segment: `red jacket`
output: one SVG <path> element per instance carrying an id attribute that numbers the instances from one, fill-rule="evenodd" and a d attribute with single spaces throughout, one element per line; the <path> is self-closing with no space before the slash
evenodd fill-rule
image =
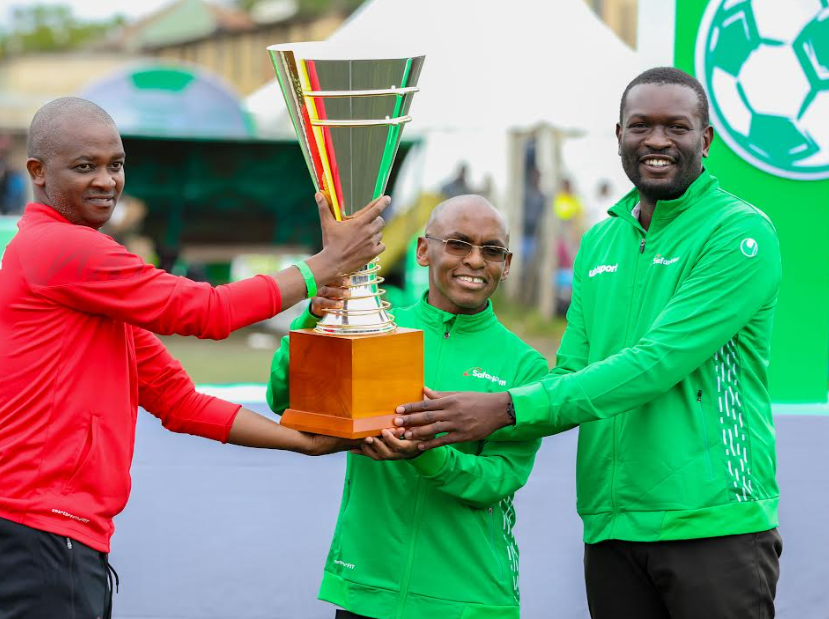
<path id="1" fill-rule="evenodd" d="M 273 278 L 261 276 L 217 288 L 166 273 L 145 263 L 109 237 L 90 228 L 71 224 L 48 205 L 29 204 L 19 224 L 19 231 L 6 250 L 0 270 L 0 517 L 38 529 L 70 537 L 106 553 L 115 527 L 111 519 L 124 508 L 129 494 L 137 409 L 139 405 L 158 417 L 167 429 L 225 441 L 239 406 L 197 393 L 188 375 L 151 332 L 222 339 L 235 329 L 271 317 L 280 311 L 280 292 Z"/>

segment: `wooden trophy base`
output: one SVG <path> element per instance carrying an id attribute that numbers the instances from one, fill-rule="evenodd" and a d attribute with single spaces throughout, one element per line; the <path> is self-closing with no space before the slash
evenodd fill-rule
<path id="1" fill-rule="evenodd" d="M 396 405 L 421 400 L 424 381 L 423 331 L 398 327 L 393 333 L 357 336 L 320 334 L 310 329 L 295 330 L 290 332 L 290 407 L 283 413 L 281 423 L 290 428 L 314 433 L 353 439 L 379 435 L 382 429 L 393 427 Z"/>

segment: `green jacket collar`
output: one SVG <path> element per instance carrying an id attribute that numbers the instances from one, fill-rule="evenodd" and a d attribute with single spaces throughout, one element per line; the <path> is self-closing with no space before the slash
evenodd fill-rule
<path id="1" fill-rule="evenodd" d="M 673 200 L 661 200 L 657 201 L 651 226 L 659 221 L 664 226 L 684 211 L 699 202 L 701 198 L 714 191 L 719 185 L 717 178 L 710 174 L 707 169 L 703 168 L 702 172 L 680 197 Z M 609 209 L 610 214 L 625 220 L 641 229 L 641 225 L 631 212 L 639 200 L 638 190 L 634 188 L 619 201 L 619 202 Z"/>
<path id="2" fill-rule="evenodd" d="M 479 332 L 496 323 L 497 319 L 494 313 L 491 301 L 488 301 L 485 309 L 475 314 L 455 314 L 444 311 L 430 305 L 427 300 L 428 294 L 428 289 L 413 308 L 423 329 L 433 329 L 442 333 L 451 332 L 455 333 L 464 332 Z"/>

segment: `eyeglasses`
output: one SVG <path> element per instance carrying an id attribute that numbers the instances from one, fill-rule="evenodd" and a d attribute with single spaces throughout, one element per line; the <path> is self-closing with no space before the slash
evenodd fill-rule
<path id="1" fill-rule="evenodd" d="M 444 244 L 445 250 L 448 254 L 461 257 L 466 257 L 472 252 L 473 248 L 478 248 L 484 260 L 488 262 L 504 262 L 509 253 L 509 249 L 501 246 L 487 245 L 480 246 L 458 239 L 443 239 L 425 234 L 425 239 L 441 241 Z"/>

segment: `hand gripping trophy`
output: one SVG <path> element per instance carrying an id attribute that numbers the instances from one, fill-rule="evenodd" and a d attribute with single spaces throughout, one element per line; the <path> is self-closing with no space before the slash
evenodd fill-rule
<path id="1" fill-rule="evenodd" d="M 268 50 L 307 165 L 316 189 L 325 195 L 338 222 L 353 215 L 354 210 L 383 195 L 408 116 L 424 57 L 384 58 L 342 58 L 327 43 L 298 43 L 270 46 Z M 383 428 L 391 427 L 396 404 L 421 399 L 423 383 L 423 332 L 396 327 L 389 303 L 382 298 L 380 263 L 376 260 L 346 277 L 349 294 L 341 309 L 329 309 L 314 329 L 295 330 L 290 333 L 290 408 L 285 411 L 281 423 L 295 429 L 349 438 L 378 435 Z"/>

